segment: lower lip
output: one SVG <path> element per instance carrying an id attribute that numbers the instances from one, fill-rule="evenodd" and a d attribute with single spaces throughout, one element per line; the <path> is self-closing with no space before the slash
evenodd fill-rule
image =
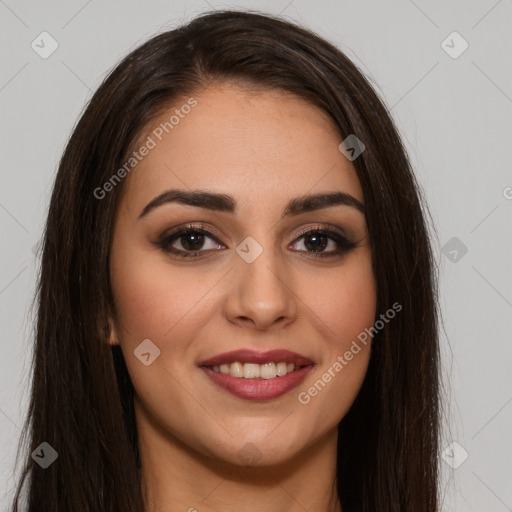
<path id="1" fill-rule="evenodd" d="M 256 378 L 258 379 L 248 379 L 241 377 L 236 377 L 218 372 L 206 367 L 200 367 L 213 382 L 226 391 L 240 398 L 248 400 L 270 400 L 281 396 L 287 393 L 300 384 L 304 379 L 313 366 L 305 366 L 305 367 L 287 374 L 285 376 L 268 379 Z"/>

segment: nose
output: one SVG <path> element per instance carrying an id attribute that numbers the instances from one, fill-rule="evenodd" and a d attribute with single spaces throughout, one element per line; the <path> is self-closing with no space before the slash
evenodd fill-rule
<path id="1" fill-rule="evenodd" d="M 253 261 L 249 263 L 237 254 L 234 257 L 234 268 L 230 274 L 229 290 L 225 302 L 225 314 L 229 321 L 238 325 L 245 325 L 258 330 L 266 330 L 275 325 L 283 327 L 294 321 L 297 313 L 298 299 L 293 290 L 294 286 L 292 273 L 286 267 L 286 263 L 278 252 L 279 251 L 264 247 L 262 253 Z"/>

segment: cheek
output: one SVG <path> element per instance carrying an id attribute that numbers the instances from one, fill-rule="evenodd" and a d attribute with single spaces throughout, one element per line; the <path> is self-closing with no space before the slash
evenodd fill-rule
<path id="1" fill-rule="evenodd" d="M 211 270 L 205 270 L 199 274 L 198 270 L 188 270 L 183 267 L 172 266 L 161 253 L 141 251 L 122 252 L 123 258 L 112 258 L 111 281 L 115 306 L 119 340 L 129 372 L 136 389 L 141 396 L 177 394 L 182 387 L 176 383 L 186 381 L 189 377 L 188 362 L 193 361 L 194 340 L 199 338 L 201 330 L 217 309 L 211 305 L 208 293 L 219 279 L 219 275 Z M 146 368 L 133 353 L 145 339 L 151 340 L 160 351 L 157 359 Z"/>
<path id="2" fill-rule="evenodd" d="M 180 388 L 176 383 L 187 377 L 181 362 L 187 359 L 191 339 L 193 339 L 197 330 L 197 315 L 201 313 L 201 300 L 208 286 L 209 279 L 201 280 L 202 286 L 186 272 L 173 268 L 157 254 L 152 255 L 132 253 L 115 260 L 115 264 L 111 268 L 111 280 L 115 306 L 119 340 L 130 376 L 140 399 L 144 401 L 156 396 L 168 396 L 177 401 Z M 160 351 L 158 356 L 149 366 L 144 366 L 133 353 L 146 338 L 152 341 Z"/>
<path id="3" fill-rule="evenodd" d="M 330 276 L 326 276 L 312 289 L 315 293 L 309 293 L 307 304 L 317 325 L 316 331 L 323 333 L 324 348 L 321 366 L 317 369 L 308 386 L 299 389 L 298 402 L 315 410 L 319 424 L 333 425 L 345 415 L 355 399 L 364 380 L 371 352 L 371 337 L 365 335 L 365 330 L 373 326 L 376 314 L 376 285 L 371 265 L 370 253 L 365 253 L 353 259 L 341 268 L 337 268 Z"/>
<path id="4" fill-rule="evenodd" d="M 313 314 L 312 318 L 317 318 L 319 327 L 325 334 L 325 340 L 329 340 L 330 348 L 339 351 L 350 345 L 364 329 L 373 325 L 376 313 L 376 285 L 373 273 L 369 251 L 365 251 L 354 256 L 344 265 L 322 275 L 321 279 L 307 276 L 303 280 L 301 296 Z"/>
<path id="5" fill-rule="evenodd" d="M 198 305 L 204 293 L 195 280 L 191 280 L 187 273 L 174 269 L 164 263 L 145 258 L 124 258 L 117 266 L 112 268 L 112 285 L 118 321 L 123 332 L 123 337 L 146 339 L 164 340 L 174 329 L 179 327 L 179 322 Z"/>

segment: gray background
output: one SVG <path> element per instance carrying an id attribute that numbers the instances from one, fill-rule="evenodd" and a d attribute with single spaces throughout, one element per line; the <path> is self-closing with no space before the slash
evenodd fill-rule
<path id="1" fill-rule="evenodd" d="M 439 239 L 433 241 L 441 272 L 441 292 L 445 331 L 441 333 L 445 385 L 443 449 L 455 441 L 461 445 L 439 461 L 443 472 L 444 511 L 512 511 L 511 452 L 512 395 L 511 362 L 512 291 L 510 217 L 512 205 L 511 141 L 512 71 L 511 0 L 459 1 L 392 0 L 387 2 L 290 0 L 231 2 L 100 1 L 82 0 L 45 2 L 0 0 L 0 42 L 2 65 L 0 71 L 1 148 L 0 237 L 2 242 L 0 273 L 0 310 L 2 331 L 0 349 L 0 506 L 3 511 L 12 492 L 14 456 L 28 400 L 32 321 L 30 309 L 38 263 L 33 250 L 40 238 L 57 163 L 66 141 L 84 105 L 108 71 L 126 53 L 156 33 L 171 28 L 207 9 L 232 7 L 258 9 L 295 20 L 335 43 L 371 78 L 390 109 L 403 136 L 434 217 Z M 49 32 L 59 45 L 53 54 L 44 60 L 30 46 L 43 30 Z M 455 59 L 444 50 L 458 54 L 465 44 L 455 36 L 446 37 L 456 30 L 470 46 Z"/>

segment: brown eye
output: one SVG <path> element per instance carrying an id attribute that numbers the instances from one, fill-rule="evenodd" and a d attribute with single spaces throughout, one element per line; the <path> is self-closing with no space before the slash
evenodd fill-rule
<path id="1" fill-rule="evenodd" d="M 314 252 L 323 252 L 328 245 L 329 239 L 330 238 L 323 234 L 309 234 L 304 237 L 305 241 L 305 246 L 310 250 Z"/>
<path id="2" fill-rule="evenodd" d="M 186 234 L 181 235 L 178 239 L 186 251 L 187 250 L 196 250 L 201 249 L 204 243 L 205 236 L 203 233 L 195 232 L 189 232 Z"/>
<path id="3" fill-rule="evenodd" d="M 217 249 L 224 248 L 212 234 L 206 230 L 202 228 L 190 226 L 165 236 L 156 243 L 162 250 L 180 257 L 197 257 L 202 253 Z"/>
<path id="4" fill-rule="evenodd" d="M 308 253 L 315 257 L 321 257 L 338 256 L 357 246 L 357 244 L 349 241 L 344 236 L 337 232 L 324 229 L 320 229 L 316 228 L 302 231 L 300 236 L 293 245 L 303 245 L 306 249 L 295 249 L 299 252 L 303 252 Z"/>

